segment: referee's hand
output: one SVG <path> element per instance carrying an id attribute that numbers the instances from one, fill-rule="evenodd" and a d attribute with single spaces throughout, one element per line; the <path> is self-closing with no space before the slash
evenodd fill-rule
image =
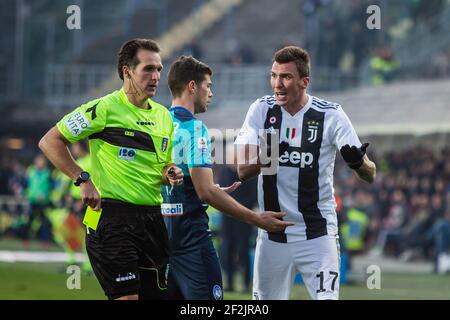
<path id="1" fill-rule="evenodd" d="M 96 211 L 100 210 L 101 206 L 101 198 L 98 192 L 95 187 L 91 181 L 92 180 L 88 180 L 80 185 L 80 192 L 82 203 L 90 207 L 94 210 Z"/>
<path id="2" fill-rule="evenodd" d="M 170 185 L 173 186 L 180 185 L 183 183 L 183 179 L 184 175 L 181 169 L 176 166 L 171 166 L 167 171 L 167 180 L 168 180 Z"/>
<path id="3" fill-rule="evenodd" d="M 258 221 L 256 224 L 258 227 L 270 232 L 284 231 L 286 227 L 294 225 L 294 223 L 292 222 L 284 221 L 280 219 L 286 215 L 286 213 L 284 212 L 276 212 L 266 211 L 268 212 L 263 212 L 260 214 L 258 214 Z"/>

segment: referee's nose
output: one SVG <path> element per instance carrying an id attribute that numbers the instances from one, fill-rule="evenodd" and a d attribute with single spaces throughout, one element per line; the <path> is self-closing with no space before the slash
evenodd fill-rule
<path id="1" fill-rule="evenodd" d="M 156 72 L 153 72 L 151 76 L 151 80 L 155 82 L 159 82 L 160 81 L 161 73 L 158 71 L 154 71 Z"/>

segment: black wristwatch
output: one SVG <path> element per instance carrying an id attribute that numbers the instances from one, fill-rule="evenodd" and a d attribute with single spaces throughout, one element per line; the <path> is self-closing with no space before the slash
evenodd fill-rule
<path id="1" fill-rule="evenodd" d="M 88 172 L 84 171 L 82 171 L 79 176 L 74 183 L 75 186 L 80 186 L 82 182 L 83 183 L 89 180 L 90 178 L 90 174 Z"/>

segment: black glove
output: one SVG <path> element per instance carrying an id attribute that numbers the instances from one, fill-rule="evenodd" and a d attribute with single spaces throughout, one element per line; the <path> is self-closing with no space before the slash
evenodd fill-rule
<path id="1" fill-rule="evenodd" d="M 344 160 L 345 160 L 349 167 L 355 170 L 359 169 L 363 163 L 363 158 L 366 153 L 366 150 L 369 145 L 369 143 L 364 143 L 359 149 L 355 146 L 351 146 L 351 147 L 347 144 L 343 146 L 340 150 L 340 152 Z"/>
<path id="2" fill-rule="evenodd" d="M 279 144 L 279 155 L 281 155 L 285 153 L 288 149 L 289 147 L 289 143 L 285 141 L 284 141 Z"/>
<path id="3" fill-rule="evenodd" d="M 260 136 L 260 145 L 261 151 L 260 156 L 263 155 L 268 157 L 266 158 L 271 158 L 272 154 L 272 146 L 269 146 L 265 137 L 264 136 Z M 282 155 L 284 153 L 288 150 L 289 146 L 289 143 L 285 141 L 281 142 L 278 146 L 279 155 L 278 156 Z M 265 166 L 270 166 L 270 161 L 269 163 Z"/>

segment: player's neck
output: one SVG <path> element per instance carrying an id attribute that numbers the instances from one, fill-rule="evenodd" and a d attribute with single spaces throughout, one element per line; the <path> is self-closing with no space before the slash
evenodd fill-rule
<path id="1" fill-rule="evenodd" d="M 298 100 L 294 101 L 288 105 L 283 106 L 286 111 L 293 116 L 305 107 L 305 106 L 308 102 L 309 99 L 307 94 L 305 92 Z"/>
<path id="2" fill-rule="evenodd" d="M 183 97 L 177 97 L 179 98 L 174 98 L 172 101 L 172 106 L 181 106 L 188 110 L 189 110 L 193 115 L 195 110 L 193 101 L 190 100 L 192 99 L 187 99 Z"/>

